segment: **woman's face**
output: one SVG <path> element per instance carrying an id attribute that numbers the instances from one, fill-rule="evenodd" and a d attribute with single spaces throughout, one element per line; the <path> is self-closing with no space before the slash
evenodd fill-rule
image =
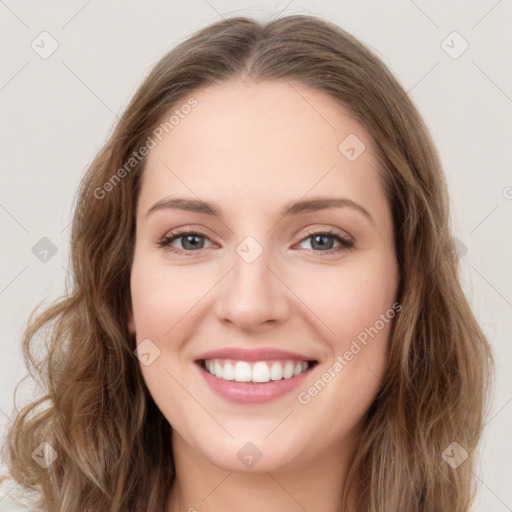
<path id="1" fill-rule="evenodd" d="M 136 335 L 140 368 L 152 397 L 173 428 L 173 446 L 177 453 L 233 471 L 268 471 L 304 465 L 349 451 L 361 427 L 361 420 L 378 391 L 386 365 L 389 334 L 398 281 L 391 212 L 380 181 L 369 135 L 335 100 L 298 82 L 273 81 L 256 84 L 238 81 L 208 87 L 195 92 L 196 107 L 182 110 L 171 130 L 160 132 L 148 156 L 138 204 L 135 253 L 131 276 L 132 311 L 129 320 L 130 331 Z M 171 240 L 167 246 L 159 244 L 165 237 Z M 325 208 L 327 199 L 339 201 Z"/>

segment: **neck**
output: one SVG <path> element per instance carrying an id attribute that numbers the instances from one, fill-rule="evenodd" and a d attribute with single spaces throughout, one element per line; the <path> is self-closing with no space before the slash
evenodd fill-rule
<path id="1" fill-rule="evenodd" d="M 357 444 L 354 439 L 336 448 L 330 446 L 326 448 L 325 452 L 310 460 L 299 457 L 287 466 L 267 471 L 236 472 L 223 469 L 213 464 L 191 448 L 175 431 L 173 437 L 173 451 L 175 459 L 177 476 L 170 493 L 167 512 L 216 512 L 226 510 L 234 512 L 261 512 L 263 505 L 265 512 L 314 510 L 318 512 L 340 512 L 342 488 Z M 342 512 L 353 512 L 359 496 L 359 490 L 354 487 L 349 492 L 348 507 Z"/>

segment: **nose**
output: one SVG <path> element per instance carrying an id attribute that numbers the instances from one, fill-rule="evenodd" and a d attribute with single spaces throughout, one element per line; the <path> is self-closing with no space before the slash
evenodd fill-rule
<path id="1" fill-rule="evenodd" d="M 242 257 L 235 253 L 231 270 L 219 284 L 215 305 L 215 312 L 219 321 L 230 324 L 245 332 L 257 332 L 282 323 L 288 317 L 290 310 L 290 300 L 293 295 L 278 272 L 273 267 L 271 260 L 267 255 L 268 251 L 264 250 L 255 261 L 249 262 Z"/>

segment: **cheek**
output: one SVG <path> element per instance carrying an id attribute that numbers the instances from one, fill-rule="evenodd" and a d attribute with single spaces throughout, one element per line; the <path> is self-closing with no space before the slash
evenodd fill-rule
<path id="1" fill-rule="evenodd" d="M 294 290 L 318 318 L 324 326 L 325 337 L 336 350 L 341 350 L 348 342 L 373 325 L 389 310 L 394 302 L 396 294 L 396 283 L 397 279 L 392 265 L 386 266 L 383 261 L 376 260 L 371 263 L 325 268 L 312 269 L 308 274 L 307 280 L 302 277 L 295 278 Z"/>
<path id="2" fill-rule="evenodd" d="M 185 411 L 190 404 L 190 398 L 179 384 L 183 380 L 180 371 L 179 350 L 180 346 L 179 335 L 186 329 L 190 329 L 190 319 L 194 298 L 187 287 L 187 283 L 180 280 L 180 272 L 170 271 L 147 261 L 143 265 L 141 260 L 135 260 L 132 268 L 131 283 L 132 306 L 136 327 L 136 340 L 141 348 L 145 342 L 151 356 L 150 363 L 139 356 L 139 365 L 143 378 L 150 393 L 157 406 L 165 417 L 176 427 L 185 428 L 180 422 L 186 417 Z M 151 341 L 149 346 L 147 340 Z"/>
<path id="3" fill-rule="evenodd" d="M 144 264 L 136 260 L 132 268 L 131 279 L 131 292 L 133 311 L 137 332 L 137 339 L 154 337 L 162 340 L 169 337 L 175 324 L 188 313 L 192 313 L 193 306 L 204 292 L 204 278 L 202 286 L 194 284 L 193 274 L 185 272 L 179 268 L 170 269 L 158 262 L 153 262 L 149 260 Z"/>
<path id="4" fill-rule="evenodd" d="M 397 284 L 397 274 L 391 257 L 387 258 L 385 254 L 374 254 L 367 258 L 358 258 L 344 264 L 334 265 L 309 265 L 305 268 L 293 267 L 289 270 L 283 269 L 284 279 L 306 308 L 298 307 L 306 317 L 310 316 L 309 321 L 316 324 L 322 335 L 337 351 L 343 350 L 346 344 L 375 324 L 394 302 Z M 191 270 L 187 265 L 170 268 L 157 262 L 141 265 L 140 260 L 136 260 L 132 269 L 131 289 L 133 309 L 137 328 L 137 339 L 152 338 L 158 339 L 167 344 L 180 331 L 194 323 L 196 315 L 201 315 L 203 300 L 207 292 L 214 287 L 218 280 L 218 272 L 207 268 Z"/>
<path id="5" fill-rule="evenodd" d="M 131 274 L 131 291 L 133 314 L 136 327 L 136 339 L 138 344 L 146 343 L 152 356 L 150 364 L 144 364 L 144 360 L 140 358 L 139 364 L 143 377 L 154 400 L 165 415 L 169 418 L 176 416 L 176 411 L 186 406 L 190 398 L 184 394 L 178 383 L 181 379 L 180 372 L 180 346 L 186 338 L 183 333 L 192 332 L 196 323 L 196 305 L 205 292 L 203 275 L 201 287 L 199 275 L 194 285 L 193 274 L 184 267 L 170 269 L 164 264 L 135 258 Z M 151 340 L 150 344 L 144 340 Z"/>
<path id="6" fill-rule="evenodd" d="M 327 426 L 326 439 L 335 438 L 341 432 L 348 432 L 361 420 L 373 401 L 381 385 L 388 359 L 389 336 L 396 312 L 393 307 L 395 296 L 395 289 L 393 281 L 386 278 L 381 272 L 368 269 L 360 272 L 351 267 L 350 272 L 315 282 L 314 291 L 309 296 L 312 301 L 309 305 L 322 320 L 322 324 L 326 324 L 324 341 L 328 344 L 329 356 L 323 366 L 323 373 L 317 374 L 304 385 L 297 393 L 297 400 L 305 417 L 315 416 L 323 419 L 323 424 Z"/>

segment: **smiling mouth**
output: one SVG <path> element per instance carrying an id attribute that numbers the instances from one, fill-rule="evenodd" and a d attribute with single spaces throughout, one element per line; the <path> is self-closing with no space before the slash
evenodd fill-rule
<path id="1" fill-rule="evenodd" d="M 243 383 L 249 383 L 262 384 L 274 381 L 288 380 L 298 376 L 312 369 L 319 362 L 314 360 L 309 361 L 289 359 L 283 360 L 246 361 L 218 358 L 220 359 L 204 359 L 197 361 L 202 370 L 219 379 Z"/>

